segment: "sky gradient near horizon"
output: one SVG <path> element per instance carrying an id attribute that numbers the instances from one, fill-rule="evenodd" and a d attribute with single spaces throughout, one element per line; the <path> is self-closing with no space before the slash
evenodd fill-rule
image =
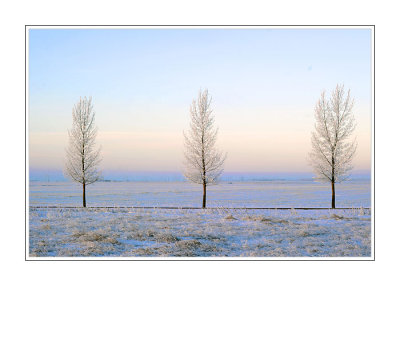
<path id="1" fill-rule="evenodd" d="M 336 29 L 29 29 L 29 166 L 37 170 L 62 170 L 68 138 L 67 132 L 72 122 L 71 109 L 81 96 L 92 96 L 99 131 L 98 142 L 102 147 L 102 168 L 106 170 L 125 171 L 182 171 L 183 153 L 183 131 L 189 126 L 189 106 L 201 88 L 207 88 L 214 99 L 212 105 L 219 130 L 218 146 L 229 154 L 224 169 L 229 172 L 311 172 L 306 157 L 311 148 L 310 139 L 314 124 L 314 107 L 323 89 L 330 93 L 339 82 L 350 89 L 355 101 L 354 113 L 357 121 L 356 135 L 358 142 L 358 150 L 354 163 L 355 170 L 369 170 L 371 161 L 371 31 L 367 29 Z"/>

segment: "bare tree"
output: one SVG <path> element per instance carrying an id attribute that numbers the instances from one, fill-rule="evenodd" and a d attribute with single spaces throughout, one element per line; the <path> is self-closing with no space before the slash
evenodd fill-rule
<path id="1" fill-rule="evenodd" d="M 216 144 L 218 129 L 214 127 L 214 118 L 210 107 L 212 99 L 208 94 L 207 88 L 205 91 L 199 91 L 198 99 L 193 101 L 190 110 L 191 119 L 190 128 L 186 135 L 184 131 L 185 165 L 185 170 L 184 174 L 187 179 L 192 182 L 203 185 L 203 196 L 202 207 L 206 208 L 206 193 L 207 185 L 217 183 L 219 177 L 223 171 L 223 164 L 227 156 L 221 152 L 216 148 Z"/>
<path id="2" fill-rule="evenodd" d="M 321 96 L 315 107 L 315 130 L 312 134 L 312 150 L 310 154 L 310 162 L 318 179 L 322 181 L 330 182 L 332 190 L 332 199 L 331 206 L 335 209 L 335 184 L 348 179 L 352 166 L 352 160 L 355 154 L 357 146 L 355 139 L 351 142 L 349 139 L 355 128 L 355 119 L 353 113 L 354 100 L 350 96 L 350 90 L 345 93 L 343 85 L 337 85 L 336 89 L 333 91 L 329 100 L 325 97 L 325 92 L 322 92 Z"/>
<path id="3" fill-rule="evenodd" d="M 72 117 L 73 121 L 71 130 L 68 130 L 69 138 L 69 145 L 66 151 L 66 155 L 65 174 L 74 181 L 82 184 L 83 190 L 83 207 L 86 207 L 86 186 L 99 180 L 101 176 L 98 170 L 98 166 L 100 162 L 100 148 L 96 148 L 96 142 L 97 128 L 95 125 L 95 113 L 93 109 L 91 96 L 88 99 L 85 97 L 80 99 L 78 103 L 73 106 Z"/>

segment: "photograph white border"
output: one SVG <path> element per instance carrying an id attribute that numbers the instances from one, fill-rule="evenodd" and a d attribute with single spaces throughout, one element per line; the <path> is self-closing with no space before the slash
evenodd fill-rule
<path id="1" fill-rule="evenodd" d="M 25 28 L 25 185 L 25 260 L 28 261 L 375 261 L 375 25 L 26 25 Z M 35 257 L 29 256 L 29 105 L 29 30 L 33 29 L 94 29 L 201 29 L 309 29 L 371 29 L 371 204 L 370 208 L 371 216 L 371 256 L 365 257 Z"/>

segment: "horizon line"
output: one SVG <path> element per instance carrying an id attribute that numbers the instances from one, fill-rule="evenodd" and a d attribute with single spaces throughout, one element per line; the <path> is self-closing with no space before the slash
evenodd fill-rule
<path id="1" fill-rule="evenodd" d="M 250 171 L 224 170 L 223 174 L 227 173 L 231 173 L 240 174 L 238 173 L 247 174 L 313 174 L 313 172 L 309 170 L 308 171 L 304 170 L 294 171 L 284 171 L 280 170 L 274 171 L 255 171 L 257 170 Z M 180 170 L 141 170 L 119 169 L 112 169 L 106 168 L 99 171 L 105 172 L 122 173 L 180 173 L 184 173 Z M 63 168 L 49 168 L 29 167 L 29 171 L 40 172 L 38 171 L 45 172 L 43 171 L 56 172 L 63 172 Z M 368 169 L 364 168 L 354 169 L 352 173 L 367 173 L 371 172 L 371 168 Z"/>

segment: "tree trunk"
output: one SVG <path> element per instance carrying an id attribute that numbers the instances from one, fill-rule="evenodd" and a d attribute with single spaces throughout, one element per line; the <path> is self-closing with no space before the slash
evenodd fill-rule
<path id="1" fill-rule="evenodd" d="M 86 207 L 86 197 L 85 186 L 86 186 L 84 182 L 83 185 L 83 207 Z"/>
<path id="2" fill-rule="evenodd" d="M 333 210 L 335 207 L 335 182 L 333 181 L 331 182 L 332 190 L 332 205 L 331 203 Z"/>
<path id="3" fill-rule="evenodd" d="M 206 208 L 206 183 L 203 183 L 203 199 L 202 208 Z"/>

